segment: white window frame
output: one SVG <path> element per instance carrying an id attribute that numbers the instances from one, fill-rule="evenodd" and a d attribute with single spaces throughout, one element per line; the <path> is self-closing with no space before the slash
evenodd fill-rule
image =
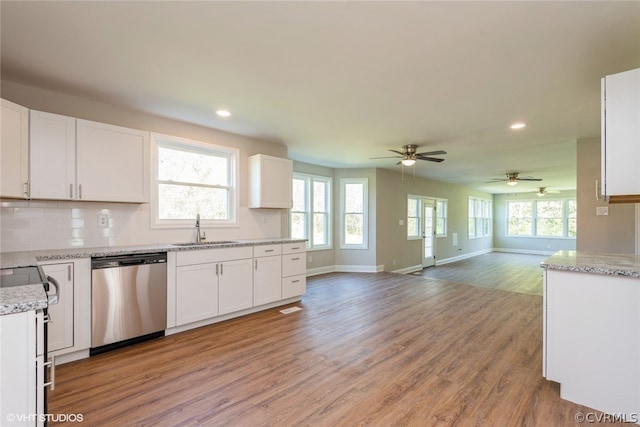
<path id="1" fill-rule="evenodd" d="M 447 227 L 448 203 L 448 199 L 435 199 L 436 203 L 436 237 L 447 237 Z M 438 232 L 437 224 L 440 217 L 443 221 L 443 228 L 442 232 Z"/>
<path id="2" fill-rule="evenodd" d="M 228 177 L 229 183 L 227 187 L 229 200 L 229 214 L 227 219 L 201 219 L 200 223 L 202 227 L 216 228 L 238 227 L 239 196 L 238 192 L 239 172 L 239 153 L 238 149 L 157 133 L 151 133 L 151 198 L 150 210 L 151 228 L 192 228 L 195 224 L 195 218 L 181 219 L 162 219 L 158 218 L 159 195 L 158 164 L 158 147 L 164 147 L 223 157 L 228 160 Z"/>
<path id="3" fill-rule="evenodd" d="M 323 250 L 332 249 L 332 178 L 328 177 L 294 172 L 293 179 L 303 180 L 305 184 L 305 210 L 304 238 L 307 239 L 307 250 Z M 326 244 L 315 244 L 313 233 L 313 224 L 315 212 L 313 207 L 315 194 L 313 190 L 313 185 L 316 181 L 325 184 L 325 206 L 327 207 L 326 218 L 326 225 L 325 236 Z M 292 224 L 291 217 L 292 213 L 298 213 L 301 211 L 295 211 L 291 208 L 289 219 L 290 233 Z"/>
<path id="4" fill-rule="evenodd" d="M 407 230 L 407 240 L 415 240 L 422 239 L 423 233 L 423 215 L 424 211 L 423 206 L 423 202 L 424 196 L 408 195 L 407 198 L 407 216 L 406 220 Z M 408 204 L 410 200 L 415 200 L 417 209 L 417 217 L 415 217 L 417 221 L 417 234 L 409 234 L 409 221 L 411 217 L 409 217 L 409 213 Z"/>
<path id="5" fill-rule="evenodd" d="M 569 201 L 576 203 L 576 210 L 577 208 L 577 200 L 574 198 L 546 198 L 544 199 L 520 199 L 506 200 L 505 207 L 505 216 L 506 220 L 505 227 L 505 233 L 506 237 L 524 238 L 562 239 L 576 239 L 576 236 L 571 236 L 568 234 L 569 228 Z M 537 230 L 537 203 L 547 201 L 563 201 L 563 236 L 543 235 L 538 235 Z M 509 203 L 511 202 L 530 203 L 532 211 L 531 224 L 531 234 L 509 234 Z"/>
<path id="6" fill-rule="evenodd" d="M 368 178 L 342 178 L 340 181 L 340 210 L 341 214 L 340 227 L 340 249 L 368 249 L 368 185 Z M 347 244 L 345 241 L 345 234 L 346 230 L 345 225 L 345 218 L 347 214 L 354 214 L 354 213 L 363 215 L 363 242 L 360 244 Z M 363 187 L 363 212 L 346 212 L 345 209 L 346 184 L 361 184 Z"/>
<path id="7" fill-rule="evenodd" d="M 470 196 L 468 199 L 468 206 L 473 200 L 474 204 L 474 214 L 477 210 L 478 205 L 483 214 L 479 216 L 475 215 L 473 217 L 475 225 L 474 226 L 474 235 L 470 234 L 472 229 L 468 228 L 468 238 L 472 239 L 492 237 L 493 233 L 492 232 L 493 211 L 492 200 L 478 197 Z M 469 221 L 472 219 L 470 211 L 467 216 Z M 489 212 L 489 216 L 484 215 L 485 210 Z"/>

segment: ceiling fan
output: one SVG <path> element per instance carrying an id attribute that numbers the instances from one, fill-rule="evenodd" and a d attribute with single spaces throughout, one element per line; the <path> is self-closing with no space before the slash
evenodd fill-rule
<path id="1" fill-rule="evenodd" d="M 547 194 L 556 193 L 556 194 L 561 192 L 554 190 L 550 190 L 546 187 L 538 187 L 538 190 L 536 194 L 541 197 L 545 196 Z"/>
<path id="2" fill-rule="evenodd" d="M 426 152 L 416 153 L 418 146 L 414 144 L 408 144 L 401 147 L 401 151 L 389 149 L 389 151 L 399 154 L 397 156 L 375 157 L 369 158 L 372 159 L 397 158 L 402 159 L 396 164 L 401 164 L 405 166 L 411 166 L 415 164 L 417 160 L 421 160 L 435 162 L 441 162 L 445 159 L 431 157 L 429 156 L 447 154 L 446 151 L 441 150 Z"/>
<path id="3" fill-rule="evenodd" d="M 494 179 L 486 183 L 505 182 L 509 185 L 515 185 L 521 181 L 542 181 L 542 178 L 526 177 L 519 177 L 519 172 L 506 172 L 506 179 Z"/>

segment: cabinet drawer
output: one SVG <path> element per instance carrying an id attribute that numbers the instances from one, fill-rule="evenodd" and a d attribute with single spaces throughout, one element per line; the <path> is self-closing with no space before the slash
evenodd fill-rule
<path id="1" fill-rule="evenodd" d="M 284 299 L 302 295 L 306 292 L 306 279 L 305 275 L 295 275 L 297 276 L 286 277 L 282 279 L 282 298 Z"/>
<path id="2" fill-rule="evenodd" d="M 267 256 L 280 255 L 282 252 L 282 244 L 274 244 L 272 245 L 261 245 L 253 247 L 253 257 L 263 257 Z"/>
<path id="3" fill-rule="evenodd" d="M 306 275 L 306 262 L 304 253 L 297 253 L 295 254 L 283 255 L 282 260 L 282 277 L 288 277 L 296 275 Z"/>
<path id="4" fill-rule="evenodd" d="M 306 252 L 306 242 L 297 242 L 295 243 L 288 243 L 282 244 L 282 253 L 285 254 L 289 254 L 302 252 Z"/>
<path id="5" fill-rule="evenodd" d="M 252 248 L 250 245 L 245 247 L 235 247 L 215 249 L 200 249 L 178 252 L 176 258 L 178 266 L 199 264 L 239 259 L 252 258 L 253 254 Z"/>

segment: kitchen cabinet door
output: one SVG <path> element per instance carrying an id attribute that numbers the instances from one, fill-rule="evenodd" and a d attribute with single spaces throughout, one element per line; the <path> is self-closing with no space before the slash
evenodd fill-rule
<path id="1" fill-rule="evenodd" d="M 59 291 L 58 304 L 49 305 L 48 313 L 51 320 L 48 326 L 48 350 L 51 352 L 74 346 L 74 298 L 73 263 L 64 263 L 62 264 L 55 264 L 41 265 L 45 274 L 54 278 L 58 283 L 60 287 Z"/>
<path id="2" fill-rule="evenodd" d="M 36 426 L 35 420 L 18 422 L 14 417 L 18 415 L 36 414 L 37 396 L 36 390 L 37 386 L 36 369 L 37 358 L 36 353 L 36 311 L 28 311 L 0 316 L 0 337 L 1 341 L 0 350 L 0 394 L 1 398 L 0 407 L 0 425 L 13 420 L 9 425 L 24 426 Z"/>
<path id="3" fill-rule="evenodd" d="M 76 118 L 32 110 L 30 110 L 30 196 L 34 199 L 43 199 L 66 200 L 76 199 Z"/>
<path id="4" fill-rule="evenodd" d="M 78 119 L 77 124 L 77 169 L 78 199 L 82 200 L 145 203 L 149 201 L 149 133 L 132 129 Z"/>
<path id="5" fill-rule="evenodd" d="M 640 68 L 604 77 L 602 83 L 602 194 L 606 196 L 631 195 L 640 195 L 640 168 L 637 163 L 640 158 Z"/>
<path id="6" fill-rule="evenodd" d="M 1 112 L 0 161 L 0 196 L 14 198 L 28 198 L 29 176 L 29 113 L 27 108 L 6 100 L 0 99 Z"/>
<path id="7" fill-rule="evenodd" d="M 249 156 L 250 194 L 250 208 L 284 208 L 288 209 L 292 207 L 292 190 L 293 164 L 291 160 L 260 154 Z"/>
<path id="8" fill-rule="evenodd" d="M 220 262 L 219 267 L 218 283 L 219 289 L 219 315 L 225 314 L 249 308 L 252 306 L 252 299 L 253 293 L 251 264 L 253 260 L 249 259 L 245 259 Z"/>
<path id="9" fill-rule="evenodd" d="M 178 326 L 214 317 L 218 315 L 218 288 L 217 263 L 210 263 L 177 267 L 176 280 L 176 325 Z"/>
<path id="10" fill-rule="evenodd" d="M 253 274 L 254 286 L 253 305 L 258 306 L 282 299 L 282 289 L 281 278 L 282 266 L 281 262 L 282 258 L 279 254 L 273 256 L 254 258 L 254 269 Z"/>

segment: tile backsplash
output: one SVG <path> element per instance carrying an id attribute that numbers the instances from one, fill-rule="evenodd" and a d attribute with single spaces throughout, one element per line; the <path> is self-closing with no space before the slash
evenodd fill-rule
<path id="1" fill-rule="evenodd" d="M 0 201 L 0 251 L 4 252 L 55 249 L 64 249 L 78 247 L 107 247 L 192 241 L 195 236 L 195 230 L 191 228 L 165 229 L 151 229 L 150 224 L 149 204 L 48 201 L 6 201 Z M 218 230 L 206 230 L 210 239 L 228 238 L 241 239 L 272 237 L 281 237 L 281 220 L 279 210 L 268 212 L 250 212 L 246 209 L 240 213 L 240 222 L 245 226 Z M 108 219 L 105 227 L 99 225 L 99 215 L 106 215 Z"/>

